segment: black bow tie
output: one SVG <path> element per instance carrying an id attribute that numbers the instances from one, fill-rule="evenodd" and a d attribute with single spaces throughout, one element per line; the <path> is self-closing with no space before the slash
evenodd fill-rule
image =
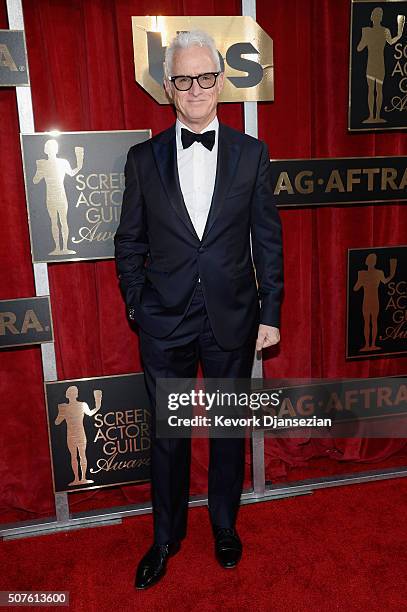
<path id="1" fill-rule="evenodd" d="M 184 128 L 181 128 L 181 139 L 183 148 L 185 149 L 191 146 L 195 142 L 199 142 L 209 150 L 212 151 L 215 141 L 215 130 L 205 132 L 201 133 L 195 133 L 188 130 Z"/>

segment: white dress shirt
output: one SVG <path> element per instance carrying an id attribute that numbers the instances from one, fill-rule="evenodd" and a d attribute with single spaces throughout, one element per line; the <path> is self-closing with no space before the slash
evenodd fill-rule
<path id="1" fill-rule="evenodd" d="M 190 129 L 177 119 L 176 124 L 176 137 L 177 157 L 179 180 L 182 193 L 187 210 L 198 237 L 201 239 L 204 231 L 211 203 L 214 188 L 217 165 L 218 139 L 219 123 L 216 116 L 212 121 L 201 133 L 215 129 L 215 142 L 211 151 L 199 142 L 194 142 L 188 149 L 183 149 L 181 138 L 181 128 Z"/>

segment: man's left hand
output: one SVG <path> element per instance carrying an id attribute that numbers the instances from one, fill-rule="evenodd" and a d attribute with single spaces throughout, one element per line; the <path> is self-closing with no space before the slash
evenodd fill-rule
<path id="1" fill-rule="evenodd" d="M 280 340 L 280 336 L 279 329 L 275 327 L 263 324 L 259 325 L 258 335 L 256 343 L 256 351 L 260 351 L 265 348 L 270 346 L 277 345 Z"/>

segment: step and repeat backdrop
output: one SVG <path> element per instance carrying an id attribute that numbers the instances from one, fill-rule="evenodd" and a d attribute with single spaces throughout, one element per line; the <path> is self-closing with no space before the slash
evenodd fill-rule
<path id="1" fill-rule="evenodd" d="M 102 131 L 52 131 L 21 134 L 21 163 L 24 177 L 27 217 L 33 265 L 65 263 L 80 267 L 84 261 L 113 259 L 113 238 L 119 221 L 124 183 L 124 166 L 129 148 L 152 137 L 150 124 L 143 129 Z M 47 420 L 53 484 L 56 493 L 144 482 L 149 478 L 149 435 L 151 418 L 142 373 L 44 381 L 44 409 Z M 131 41 L 134 62 L 130 69 L 138 86 L 158 110 L 167 104 L 162 85 L 164 51 L 175 32 L 198 27 L 213 34 L 227 79 L 221 102 L 265 101 L 271 103 L 278 98 L 278 55 L 271 25 L 267 31 L 251 18 L 235 16 L 191 17 L 181 16 L 161 17 L 131 16 Z M 380 132 L 384 140 L 388 131 L 407 129 L 407 1 L 370 2 L 354 0 L 349 3 L 349 85 L 348 106 L 334 120 L 356 140 L 361 132 Z M 407 268 L 406 245 L 356 243 L 337 254 L 343 274 L 334 280 L 345 288 L 346 325 L 339 343 L 345 361 L 397 357 L 407 353 Z M 327 207 L 380 206 L 407 200 L 407 156 L 395 155 L 271 159 L 271 175 L 274 197 L 284 216 Z M 16 297 L 8 294 L 0 303 L 0 348 L 10 351 L 55 341 L 52 303 L 56 295 Z M 0 87 L 31 87 L 24 31 L 4 30 L 0 30 Z M 289 251 L 285 258 L 296 258 L 296 252 Z M 81 340 L 78 336 L 76 351 L 81 352 Z M 64 320 L 58 320 L 56 328 L 63 329 Z M 57 298 L 70 300 L 69 294 Z"/>

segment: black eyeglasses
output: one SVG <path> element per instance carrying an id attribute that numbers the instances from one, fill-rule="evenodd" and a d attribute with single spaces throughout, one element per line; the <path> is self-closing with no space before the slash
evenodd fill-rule
<path id="1" fill-rule="evenodd" d="M 221 72 L 207 72 L 209 73 L 204 73 L 197 76 L 189 76 L 185 75 L 177 76 L 172 76 L 168 78 L 174 85 L 177 90 L 182 91 L 187 91 L 192 87 L 194 79 L 195 81 L 196 79 L 199 85 L 202 89 L 209 89 L 215 86 L 216 80 L 220 73 Z"/>

